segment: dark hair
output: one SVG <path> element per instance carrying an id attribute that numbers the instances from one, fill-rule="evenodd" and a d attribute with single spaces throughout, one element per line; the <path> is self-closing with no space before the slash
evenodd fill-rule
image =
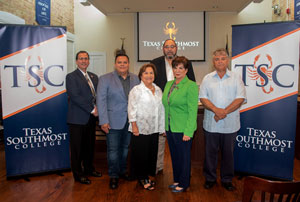
<path id="1" fill-rule="evenodd" d="M 144 64 L 140 69 L 138 76 L 141 81 L 141 77 L 144 72 L 145 72 L 148 67 L 151 67 L 154 73 L 154 78 L 156 78 L 156 73 L 157 75 L 156 70 L 156 68 L 154 64 L 150 63 L 146 64 Z"/>
<path id="2" fill-rule="evenodd" d="M 172 62 L 172 68 L 174 68 L 178 66 L 179 64 L 183 64 L 183 67 L 186 69 L 188 69 L 188 59 L 186 57 L 182 56 L 178 56 L 174 58 Z"/>
<path id="3" fill-rule="evenodd" d="M 117 54 L 115 57 L 115 64 L 117 59 L 117 58 L 122 56 L 127 57 L 129 63 L 129 59 L 128 55 L 127 55 L 124 53 L 119 53 L 121 54 Z"/>
<path id="4" fill-rule="evenodd" d="M 176 44 L 175 40 L 171 39 L 168 39 L 164 41 L 163 46 L 164 47 L 166 42 L 169 41 L 173 41 L 175 45 L 176 49 L 177 48 L 177 44 Z"/>
<path id="5" fill-rule="evenodd" d="M 76 56 L 76 60 L 78 60 L 78 55 L 82 53 L 86 53 L 88 55 L 88 59 L 90 59 L 89 55 L 87 51 L 80 51 L 78 52 L 77 52 Z"/>

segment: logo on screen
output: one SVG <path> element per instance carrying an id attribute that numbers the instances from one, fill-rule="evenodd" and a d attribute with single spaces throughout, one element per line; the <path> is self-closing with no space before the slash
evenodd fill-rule
<path id="1" fill-rule="evenodd" d="M 268 54 L 264 55 L 259 54 L 254 57 L 253 64 L 235 64 L 235 68 L 240 67 L 242 67 L 242 79 L 246 87 L 247 85 L 248 87 L 247 78 L 256 81 L 256 86 L 261 88 L 263 92 L 263 93 L 268 94 L 272 93 L 274 90 L 274 86 L 277 86 L 283 88 L 290 88 L 294 86 L 294 82 L 288 81 L 281 76 L 280 76 L 283 71 L 282 68 L 287 68 L 292 69 L 293 72 L 294 70 L 294 65 L 292 64 L 280 64 L 276 66 L 274 66 L 272 57 Z M 271 83 L 272 80 L 272 85 Z"/>
<path id="2" fill-rule="evenodd" d="M 176 28 L 176 26 L 174 22 L 171 23 L 172 25 L 171 24 L 170 26 L 170 22 L 167 22 L 164 29 L 164 33 L 167 35 L 169 35 L 169 38 L 173 40 L 176 40 L 176 36 L 175 38 L 174 34 L 175 36 L 178 30 L 178 28 Z"/>

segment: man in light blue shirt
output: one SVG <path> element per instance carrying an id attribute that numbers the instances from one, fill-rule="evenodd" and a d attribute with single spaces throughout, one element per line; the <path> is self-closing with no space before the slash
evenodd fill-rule
<path id="1" fill-rule="evenodd" d="M 203 124 L 205 140 L 205 151 L 204 174 L 206 180 L 204 186 L 207 190 L 211 188 L 216 184 L 216 173 L 218 153 L 220 148 L 222 156 L 221 159 L 221 179 L 222 185 L 226 190 L 231 191 L 236 190 L 232 183 L 232 179 L 234 176 L 234 158 L 233 153 L 236 135 L 238 130 L 240 129 L 240 118 L 239 109 L 246 99 L 246 93 L 243 81 L 237 74 L 228 70 L 229 58 L 225 49 L 217 49 L 213 54 L 213 63 L 215 71 L 206 75 L 203 80 L 200 89 L 199 96 L 200 100 L 205 107 Z"/>

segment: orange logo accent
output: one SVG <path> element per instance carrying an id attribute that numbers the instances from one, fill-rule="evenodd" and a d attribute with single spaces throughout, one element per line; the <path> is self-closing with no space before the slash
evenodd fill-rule
<path id="1" fill-rule="evenodd" d="M 35 87 L 35 91 L 40 94 L 46 91 L 46 88 L 44 84 L 44 69 L 43 71 L 44 67 L 44 64 L 43 59 L 39 56 L 38 55 L 38 60 L 40 63 L 41 64 L 39 69 L 37 69 L 36 73 L 35 71 L 36 75 L 38 75 L 41 80 L 41 85 L 42 85 L 40 89 L 39 90 L 38 86 Z M 25 68 L 28 70 L 29 69 L 28 64 L 31 59 L 31 56 L 28 56 L 25 61 Z M 26 73 L 26 77 L 25 79 L 26 81 L 30 81 L 32 78 L 32 76 L 27 72 L 29 71 L 25 71 L 28 73 Z M 34 86 L 37 85 L 37 80 L 33 79 L 33 81 L 32 81 Z"/>
<path id="2" fill-rule="evenodd" d="M 164 29 L 164 33 L 167 35 L 169 35 L 169 38 L 174 40 L 177 38 L 173 35 L 177 35 L 176 34 L 178 30 L 178 27 L 177 29 L 174 22 L 172 22 L 172 27 L 169 27 L 170 23 L 171 22 L 167 22 L 165 27 Z"/>
<path id="3" fill-rule="evenodd" d="M 262 74 L 258 74 L 258 68 L 256 64 L 260 58 L 260 54 L 254 58 L 254 70 L 253 70 L 248 67 L 247 70 L 248 73 L 251 80 L 257 80 L 257 82 L 261 85 L 265 85 L 265 79 L 260 75 Z M 267 59 L 270 65 L 266 64 L 264 66 L 260 67 L 260 71 L 265 75 L 267 76 L 269 80 L 272 80 L 272 74 L 273 70 L 271 69 L 273 65 L 272 58 L 270 55 L 266 54 Z M 265 89 L 265 86 L 263 86 L 261 87 L 264 93 L 269 94 L 272 92 L 273 92 L 274 88 L 270 85 L 268 90 Z"/>

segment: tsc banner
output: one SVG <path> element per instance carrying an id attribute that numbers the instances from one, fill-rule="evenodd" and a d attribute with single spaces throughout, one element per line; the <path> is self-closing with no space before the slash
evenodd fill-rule
<path id="1" fill-rule="evenodd" d="M 300 20 L 300 0 L 294 0 L 294 20 Z"/>
<path id="2" fill-rule="evenodd" d="M 67 64 L 66 36 L 64 27 L 51 27 L 12 25 L 2 25 L 0 27 L 0 61 L 1 75 L 3 116 L 7 177 L 24 175 L 66 169 L 70 169 L 69 154 L 69 145 L 68 128 L 66 124 L 67 104 L 67 97 L 65 87 L 65 79 Z"/>
<path id="3" fill-rule="evenodd" d="M 294 152 L 296 128 L 297 97 L 298 93 L 299 53 L 300 24 L 293 22 L 288 22 L 284 23 L 272 23 L 256 24 L 233 26 L 232 35 L 232 70 L 240 74 L 246 87 L 247 97 L 247 103 L 241 106 L 241 128 L 236 138 L 235 157 L 235 170 L 252 174 L 290 180 L 294 179 L 293 178 Z"/>

